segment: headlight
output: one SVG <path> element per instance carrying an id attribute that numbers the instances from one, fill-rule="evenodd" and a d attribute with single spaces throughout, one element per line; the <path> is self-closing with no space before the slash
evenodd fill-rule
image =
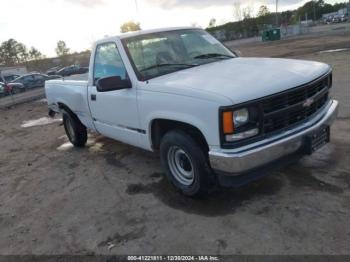
<path id="1" fill-rule="evenodd" d="M 245 124 L 249 121 L 249 112 L 247 108 L 243 108 L 239 110 L 233 112 L 233 116 L 234 128 L 239 127 Z"/>
<path id="2" fill-rule="evenodd" d="M 225 142 L 234 142 L 246 139 L 255 136 L 259 134 L 259 118 L 260 120 L 259 114 L 258 107 L 254 106 L 250 106 L 248 107 L 235 109 L 224 111 L 222 113 L 222 131 L 223 137 Z"/>

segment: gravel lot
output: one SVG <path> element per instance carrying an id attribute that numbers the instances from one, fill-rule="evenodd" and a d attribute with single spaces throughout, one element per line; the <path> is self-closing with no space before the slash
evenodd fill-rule
<path id="1" fill-rule="evenodd" d="M 164 178 L 157 155 L 96 135 L 91 134 L 86 149 L 75 149 L 68 143 L 59 116 L 54 122 L 46 118 L 47 110 L 45 102 L 40 100 L 0 111 L 0 254 L 186 254 L 350 254 L 350 164 L 349 160 L 350 146 L 350 88 L 350 51 L 330 53 L 318 53 L 324 49 L 350 48 L 350 33 L 327 37 L 323 36 L 320 51 L 320 39 L 308 37 L 273 43 L 251 43 L 238 48 L 247 56 L 281 56 L 325 61 L 334 66 L 334 96 L 341 102 L 340 117 L 332 127 L 332 142 L 313 155 L 274 172 L 270 176 L 239 189 L 227 189 L 218 191 L 205 200 L 195 200 L 184 197 L 175 191 Z"/>

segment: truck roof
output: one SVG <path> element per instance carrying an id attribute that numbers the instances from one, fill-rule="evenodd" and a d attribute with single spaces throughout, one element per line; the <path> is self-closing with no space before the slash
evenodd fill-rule
<path id="1" fill-rule="evenodd" d="M 98 43 L 109 41 L 112 41 L 118 39 L 123 39 L 146 34 L 162 32 L 179 30 L 190 29 L 198 29 L 200 28 L 192 27 L 170 27 L 166 28 L 161 28 L 155 29 L 143 30 L 131 32 L 123 33 L 119 35 L 114 36 L 106 37 L 95 42 Z"/>

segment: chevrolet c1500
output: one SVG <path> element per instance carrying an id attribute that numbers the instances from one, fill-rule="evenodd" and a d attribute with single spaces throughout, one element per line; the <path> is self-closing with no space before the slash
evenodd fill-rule
<path id="1" fill-rule="evenodd" d="M 251 174 L 272 163 L 296 154 L 310 154 L 328 142 L 330 138 L 330 126 L 338 113 L 338 102 L 331 99 L 332 73 L 330 66 L 317 62 L 287 59 L 265 58 L 249 58 L 239 57 L 204 30 L 193 28 L 169 28 L 163 29 L 133 32 L 95 42 L 91 56 L 87 81 L 63 79 L 47 81 L 45 87 L 48 104 L 51 113 L 59 112 L 63 114 L 64 127 L 69 140 L 74 146 L 83 147 L 87 140 L 87 129 L 119 141 L 148 150 L 158 152 L 166 175 L 173 185 L 189 196 L 198 196 L 206 193 L 217 184 L 226 185 L 251 178 Z"/>

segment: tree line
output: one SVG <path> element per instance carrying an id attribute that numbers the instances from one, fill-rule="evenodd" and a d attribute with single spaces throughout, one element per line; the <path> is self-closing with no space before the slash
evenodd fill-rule
<path id="1" fill-rule="evenodd" d="M 0 65 L 12 66 L 19 64 L 25 64 L 29 62 L 45 59 L 47 57 L 41 53 L 37 48 L 33 47 L 28 48 L 22 43 L 12 38 L 8 40 L 1 43 L 0 48 Z M 70 54 L 70 49 L 63 40 L 58 41 L 56 46 L 55 51 L 58 57 L 64 57 Z M 121 25 L 120 30 L 122 33 L 130 31 L 134 31 L 141 30 L 140 24 L 136 22 L 132 21 L 128 21 Z"/>
<path id="2" fill-rule="evenodd" d="M 0 64 L 11 66 L 12 65 L 24 63 L 31 60 L 36 60 L 41 59 L 44 57 L 40 51 L 33 47 L 29 49 L 22 43 L 19 42 L 14 39 L 10 39 L 1 43 L 0 48 Z"/>
<path id="3" fill-rule="evenodd" d="M 26 64 L 27 62 L 39 60 L 46 58 L 37 48 L 33 47 L 28 48 L 22 43 L 12 38 L 8 40 L 1 43 L 0 48 L 0 65 L 12 66 L 18 64 Z M 69 54 L 70 50 L 66 45 L 65 41 L 59 40 L 55 49 L 57 56 L 63 56 Z"/>
<path id="4" fill-rule="evenodd" d="M 208 31 L 211 32 L 219 30 L 224 30 L 226 35 L 226 39 L 232 39 L 257 36 L 261 30 L 266 28 L 267 25 L 273 25 L 275 26 L 297 24 L 300 20 L 310 19 L 317 20 L 321 19 L 323 14 L 328 13 L 335 12 L 347 6 L 347 3 L 328 4 L 323 0 L 317 0 L 313 1 L 310 1 L 306 3 L 298 9 L 275 13 L 270 11 L 267 6 L 263 5 L 260 7 L 256 16 L 252 15 L 252 8 L 247 7 L 241 8 L 239 1 L 234 2 L 233 11 L 233 17 L 237 22 L 230 22 L 216 27 L 216 21 L 213 17 L 209 22 Z"/>
<path id="5" fill-rule="evenodd" d="M 308 18 L 316 21 L 321 19 L 323 14 L 331 13 L 336 12 L 341 9 L 347 7 L 348 3 L 347 2 L 331 4 L 327 3 L 323 0 L 314 0 L 307 2 L 302 6 L 295 10 L 290 10 L 282 12 L 277 13 L 277 15 L 280 19 L 279 23 L 286 23 L 293 24 L 308 17 Z M 262 5 L 259 9 L 257 14 L 255 17 L 252 13 L 253 9 L 249 4 L 243 8 L 241 6 L 240 1 L 236 0 L 233 5 L 233 18 L 238 22 L 248 19 L 255 18 L 259 22 L 271 22 L 271 17 L 275 20 L 276 13 L 270 11 L 266 5 Z M 216 18 L 210 19 L 208 28 L 216 27 Z"/>

